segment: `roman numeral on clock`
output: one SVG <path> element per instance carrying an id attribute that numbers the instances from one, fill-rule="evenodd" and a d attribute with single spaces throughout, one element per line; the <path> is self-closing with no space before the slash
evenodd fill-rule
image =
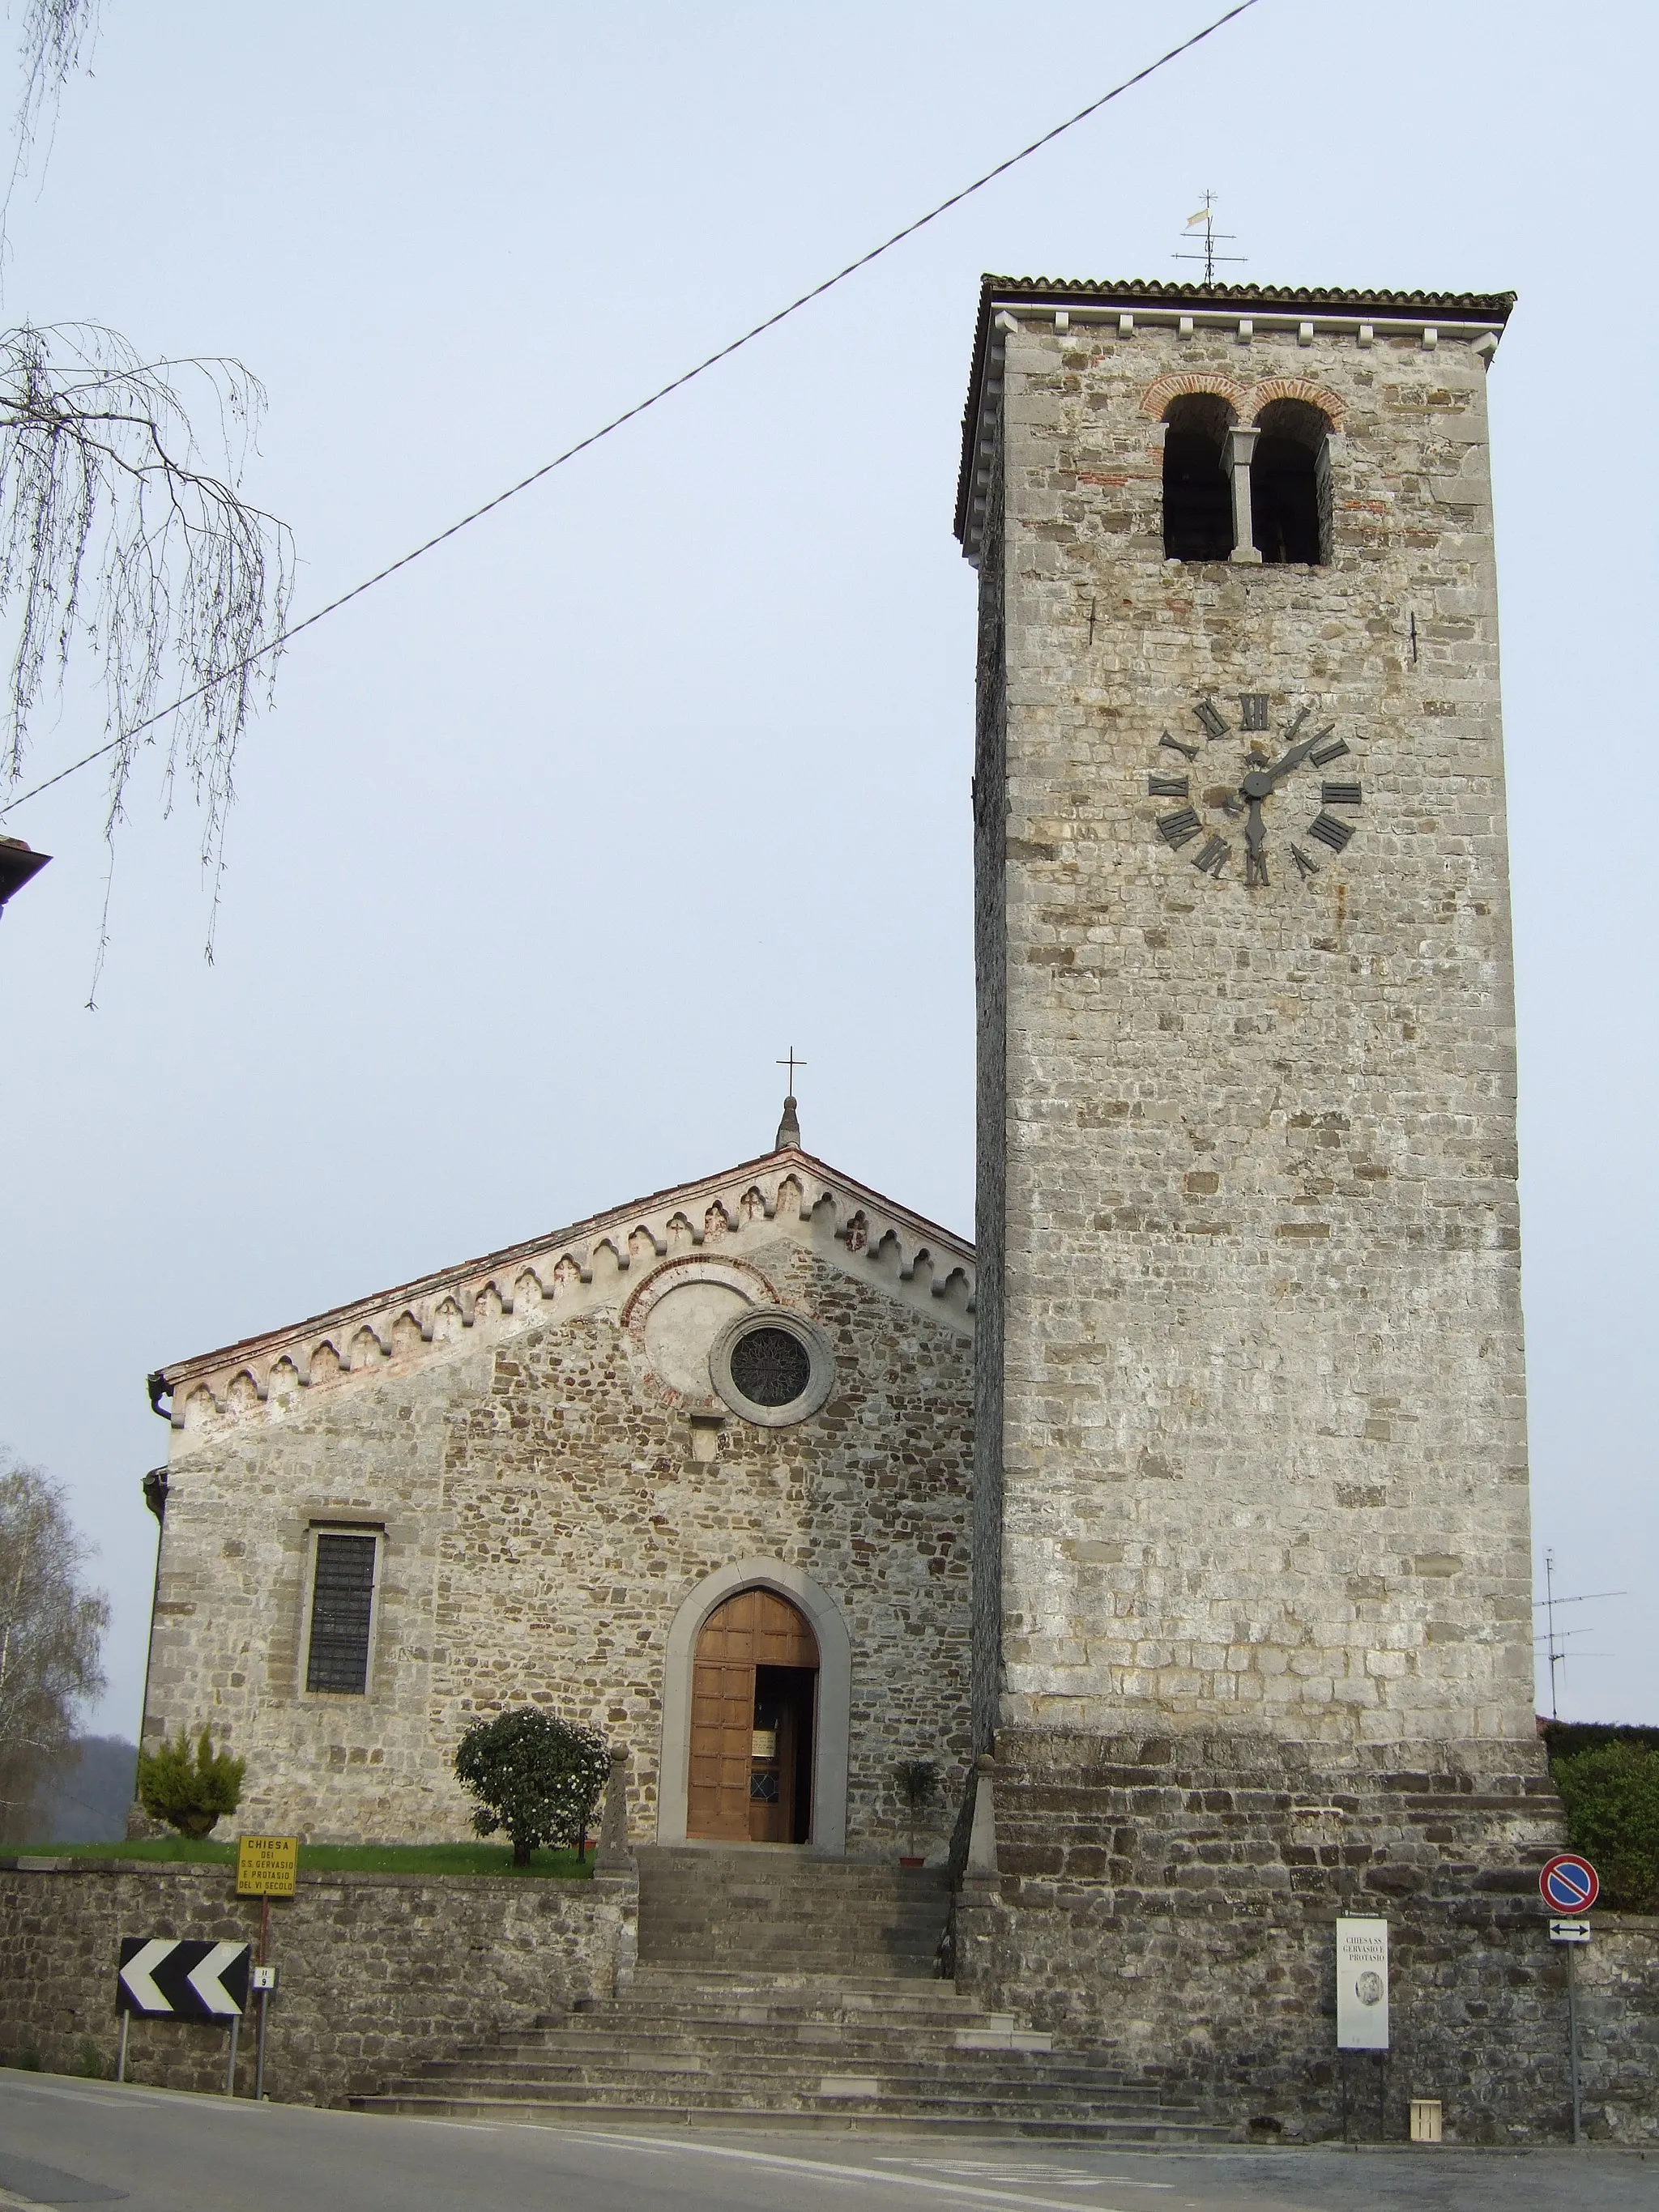
<path id="1" fill-rule="evenodd" d="M 1352 825 L 1326 811 L 1322 811 L 1309 826 L 1308 836 L 1323 843 L 1334 852 L 1340 854 L 1353 835 Z"/>
<path id="2" fill-rule="evenodd" d="M 1161 775 L 1154 774 L 1148 776 L 1149 795 L 1187 799 L 1189 794 L 1189 779 L 1186 776 Z"/>
<path id="3" fill-rule="evenodd" d="M 1166 731 L 1160 738 L 1159 748 L 1175 750 L 1185 757 L 1189 763 L 1196 758 L 1200 748 L 1195 744 L 1187 744 L 1175 738 Z"/>
<path id="4" fill-rule="evenodd" d="M 1194 866 L 1215 880 L 1219 880 L 1225 868 L 1230 849 L 1226 842 L 1212 832 L 1198 855 L 1194 856 Z"/>
<path id="5" fill-rule="evenodd" d="M 1240 697 L 1241 713 L 1241 730 L 1245 732 L 1265 732 L 1268 727 L 1268 695 L 1253 694 L 1241 694 Z"/>
<path id="6" fill-rule="evenodd" d="M 1358 806 L 1362 804 L 1362 787 L 1359 782 L 1342 783 L 1326 781 L 1322 784 L 1322 805 L 1327 807 L 1334 805 Z"/>
<path id="7" fill-rule="evenodd" d="M 1323 767 L 1337 758 L 1348 754 L 1349 749 L 1345 741 L 1339 738 L 1329 743 L 1322 742 L 1310 753 L 1310 758 L 1316 766 Z"/>
<path id="8" fill-rule="evenodd" d="M 1319 866 L 1298 846 L 1293 843 L 1289 848 L 1291 858 L 1297 867 L 1302 880 L 1306 881 L 1319 873 Z"/>
<path id="9" fill-rule="evenodd" d="M 1230 735 L 1230 727 L 1212 699 L 1206 697 L 1194 708 L 1193 711 L 1212 742 Z"/>
<path id="10" fill-rule="evenodd" d="M 1171 814 L 1158 817 L 1157 824 L 1158 830 L 1172 849 L 1176 849 L 1200 833 L 1201 824 L 1196 811 L 1189 806 Z"/>

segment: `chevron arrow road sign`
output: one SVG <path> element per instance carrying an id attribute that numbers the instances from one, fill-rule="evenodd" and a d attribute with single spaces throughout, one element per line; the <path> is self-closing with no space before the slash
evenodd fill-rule
<path id="1" fill-rule="evenodd" d="M 251 1946 L 243 1942 L 130 1937 L 121 1939 L 118 1975 L 117 2002 L 118 2010 L 142 2017 L 165 2017 L 228 2021 L 240 2017 L 247 2001 Z"/>

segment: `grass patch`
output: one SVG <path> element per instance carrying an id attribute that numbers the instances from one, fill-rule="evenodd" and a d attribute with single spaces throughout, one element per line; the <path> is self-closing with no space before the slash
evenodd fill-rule
<path id="1" fill-rule="evenodd" d="M 511 1845 L 458 1841 L 429 1844 L 300 1844 L 298 1863 L 301 1872 L 357 1872 L 465 1877 L 514 1875 L 532 1879 L 588 1879 L 592 1873 L 592 1847 L 584 1861 L 573 1850 L 538 1850 L 526 1868 L 514 1866 Z M 234 1866 L 238 1854 L 235 1843 L 179 1837 L 106 1844 L 47 1844 L 15 1846 L 20 1856 Z"/>

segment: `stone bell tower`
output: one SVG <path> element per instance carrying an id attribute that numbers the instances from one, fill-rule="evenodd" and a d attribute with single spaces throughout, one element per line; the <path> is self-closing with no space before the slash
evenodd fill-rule
<path id="1" fill-rule="evenodd" d="M 1380 1911 L 1395 1921 L 1396 2015 L 1423 2077 L 1411 2094 L 1469 2100 L 1465 2132 L 1506 2124 L 1535 2052 L 1510 2020 L 1511 2059 L 1467 2088 L 1466 2005 L 1512 2011 L 1491 1956 L 1447 1931 L 1522 1893 L 1557 1828 L 1534 1732 L 1510 942 L 1486 385 L 1511 298 L 987 279 L 969 395 L 957 531 L 981 581 L 975 817 L 979 1028 L 978 1726 L 995 1802 L 1000 1891 L 963 1915 L 965 1971 L 1166 2069 L 1179 2062 L 1322 2125 L 1334 2033 L 1321 2010 L 1334 1914 Z M 1543 1970 L 1543 1929 L 1516 1917 L 1501 1964 Z"/>

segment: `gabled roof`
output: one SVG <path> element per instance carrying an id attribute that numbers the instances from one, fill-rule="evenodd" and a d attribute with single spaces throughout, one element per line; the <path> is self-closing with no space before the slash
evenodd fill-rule
<path id="1" fill-rule="evenodd" d="M 426 1348 L 477 1328 L 514 1331 L 551 1307 L 560 1318 L 615 1304 L 629 1277 L 675 1254 L 739 1252 L 758 1227 L 776 1224 L 923 1313 L 965 1330 L 971 1328 L 975 1257 L 973 1244 L 792 1146 L 709 1176 L 663 1190 L 568 1226 L 354 1301 L 290 1325 L 168 1364 L 149 1377 L 153 1407 L 170 1394 L 173 1425 L 182 1429 L 191 1397 L 205 1389 L 216 1410 L 224 1410 L 239 1384 L 244 1399 L 266 1400 L 274 1372 L 286 1364 L 300 1387 L 391 1361 L 418 1361 Z"/>
<path id="2" fill-rule="evenodd" d="M 1401 292 L 1396 290 L 1122 280 L 1103 281 L 986 275 L 982 280 L 967 404 L 955 523 L 956 534 L 972 558 L 976 532 L 973 495 L 989 382 L 994 384 L 995 319 L 1000 313 L 1062 309 L 1071 320 L 1103 322 L 1126 315 L 1148 322 L 1227 325 L 1248 318 L 1260 332 L 1310 324 L 1323 333 L 1352 332 L 1364 324 L 1409 332 L 1431 326 L 1447 337 L 1501 333 L 1516 303 L 1516 294 Z"/>

